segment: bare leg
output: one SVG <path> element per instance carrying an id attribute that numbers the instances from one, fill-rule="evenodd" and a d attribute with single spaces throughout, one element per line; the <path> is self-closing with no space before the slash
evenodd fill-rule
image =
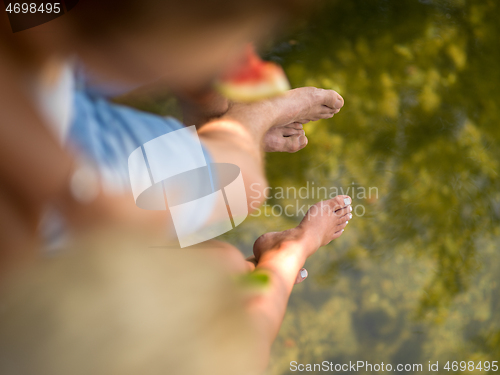
<path id="1" fill-rule="evenodd" d="M 254 243 L 254 258 L 246 262 L 239 250 L 231 245 L 217 241 L 208 241 L 198 246 L 200 251 L 213 257 L 232 274 L 242 274 L 254 269 L 268 274 L 270 281 L 269 287 L 261 293 L 250 294 L 246 306 L 258 332 L 260 343 L 261 354 L 258 359 L 261 366 L 266 367 L 271 346 L 277 334 L 282 322 L 293 285 L 303 280 L 307 275 L 301 274 L 305 260 L 316 252 L 318 248 L 341 236 L 348 222 L 352 217 L 351 199 L 347 196 L 339 196 L 333 199 L 318 203 L 309 210 L 299 226 L 283 232 L 276 232 L 264 234 Z"/>
<path id="2" fill-rule="evenodd" d="M 307 258 L 312 255 L 322 246 L 341 236 L 348 222 L 352 217 L 351 199 L 347 196 L 339 196 L 329 200 L 318 203 L 310 209 L 298 227 L 282 232 L 267 233 L 259 238 L 254 245 L 254 252 L 257 263 L 256 270 L 269 273 L 271 285 L 266 293 L 255 298 L 249 303 L 249 310 L 257 325 L 265 346 L 269 349 L 277 334 L 283 320 L 288 300 L 299 271 L 303 266 Z"/>

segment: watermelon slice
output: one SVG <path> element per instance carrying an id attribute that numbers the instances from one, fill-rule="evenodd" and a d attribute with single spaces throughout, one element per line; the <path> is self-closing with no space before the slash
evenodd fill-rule
<path id="1" fill-rule="evenodd" d="M 263 61 L 256 53 L 253 45 L 249 45 L 241 62 L 233 69 L 221 77 L 217 85 L 217 87 L 221 94 L 231 100 L 241 102 L 257 101 L 282 94 L 290 89 L 290 85 L 282 67 L 272 62 Z"/>

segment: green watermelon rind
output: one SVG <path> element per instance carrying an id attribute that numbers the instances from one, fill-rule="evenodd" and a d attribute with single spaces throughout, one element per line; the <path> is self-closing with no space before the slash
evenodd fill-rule
<path id="1" fill-rule="evenodd" d="M 281 70 L 281 74 L 274 75 L 272 82 L 265 80 L 255 83 L 240 83 L 234 84 L 230 82 L 217 82 L 216 87 L 222 95 L 231 100 L 238 102 L 249 102 L 262 100 L 281 95 L 290 90 L 291 88 L 288 80 L 285 74 Z"/>

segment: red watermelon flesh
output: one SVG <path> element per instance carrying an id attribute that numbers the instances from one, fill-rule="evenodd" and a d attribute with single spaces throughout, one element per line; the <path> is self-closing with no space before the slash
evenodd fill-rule
<path id="1" fill-rule="evenodd" d="M 290 89 L 288 80 L 282 68 L 278 65 L 272 62 L 268 62 L 264 61 L 257 55 L 253 46 L 249 45 L 242 61 L 233 69 L 226 74 L 222 76 L 217 86 L 222 94 L 231 100 L 244 102 L 260 100 L 282 94 Z"/>

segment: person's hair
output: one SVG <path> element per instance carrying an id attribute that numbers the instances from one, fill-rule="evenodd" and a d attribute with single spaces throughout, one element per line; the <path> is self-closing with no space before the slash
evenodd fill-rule
<path id="1" fill-rule="evenodd" d="M 253 333 L 244 310 L 243 299 L 238 287 L 225 272 L 203 255 L 203 250 L 152 248 L 138 248 L 127 239 L 117 244 L 113 241 L 94 241 L 81 246 L 81 250 L 43 261 L 11 283 L 0 296 L 0 373 L 24 375 L 92 375 L 134 374 L 219 375 L 250 374 L 256 360 L 253 348 Z"/>
<path id="2" fill-rule="evenodd" d="M 180 0 L 123 0 L 119 1 L 109 0 L 82 0 L 70 13 L 78 30 L 86 36 L 93 36 L 98 37 L 111 32 L 122 32 L 150 26 L 156 23 L 160 23 L 168 29 L 170 23 L 179 31 L 178 26 L 182 27 L 186 30 L 203 28 L 232 20 L 239 20 L 245 17 L 255 17 L 260 15 L 271 16 L 279 22 L 285 22 L 304 15 L 318 0 Z"/>

